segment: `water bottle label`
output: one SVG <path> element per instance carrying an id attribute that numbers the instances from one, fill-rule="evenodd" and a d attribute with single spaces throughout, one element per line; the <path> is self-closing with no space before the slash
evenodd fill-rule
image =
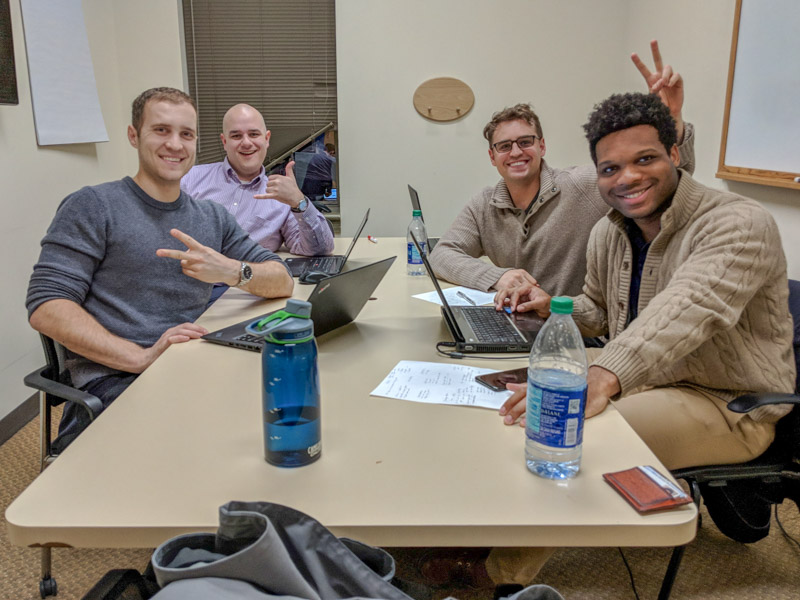
<path id="1" fill-rule="evenodd" d="M 413 242 L 409 242 L 407 246 L 408 246 L 407 255 L 407 260 L 408 264 L 422 265 L 422 260 L 418 251 L 416 247 Z M 420 244 L 424 252 L 426 252 L 426 243 L 424 242 Z"/>
<path id="2" fill-rule="evenodd" d="M 541 387 L 529 382 L 527 400 L 526 423 L 526 435 L 532 440 L 547 446 L 561 448 L 570 448 L 582 443 L 583 423 L 583 416 L 586 394 L 586 387 L 579 389 L 555 390 Z"/>

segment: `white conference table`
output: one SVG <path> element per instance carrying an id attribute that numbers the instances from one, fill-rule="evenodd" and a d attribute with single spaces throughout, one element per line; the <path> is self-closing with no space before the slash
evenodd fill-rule
<path id="1" fill-rule="evenodd" d="M 524 430 L 503 425 L 495 411 L 470 407 L 420 404 L 368 395 L 400 360 L 450 361 L 436 354 L 435 341 L 450 339 L 437 306 L 410 296 L 433 289 L 429 279 L 405 275 L 405 240 L 381 238 L 376 245 L 360 239 L 347 265 L 352 268 L 394 255 L 399 257 L 355 322 L 318 339 L 322 395 L 322 456 L 317 462 L 301 468 L 283 469 L 269 465 L 263 458 L 260 354 L 197 340 L 169 348 L 134 384 L 8 507 L 6 514 L 10 541 L 20 546 L 153 547 L 178 534 L 216 530 L 219 506 L 231 500 L 276 502 L 304 511 L 338 534 L 381 546 L 677 546 L 694 539 L 697 514 L 694 504 L 650 516 L 639 516 L 602 478 L 601 474 L 647 463 L 667 472 L 613 407 L 585 424 L 582 470 L 574 480 L 560 482 L 541 479 L 527 472 L 523 456 Z M 286 301 L 261 301 L 239 290 L 230 290 L 198 321 L 211 330 L 278 308 Z M 461 363 L 501 370 L 526 365 L 525 355 L 501 361 L 466 359 Z M 313 286 L 297 286 L 294 297 L 306 298 Z M 344 250 L 348 240 L 337 239 L 337 251 Z"/>

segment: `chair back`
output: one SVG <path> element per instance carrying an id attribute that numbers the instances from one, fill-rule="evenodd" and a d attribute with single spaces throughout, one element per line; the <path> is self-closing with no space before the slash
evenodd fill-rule
<path id="1" fill-rule="evenodd" d="M 800 406 L 795 406 L 791 412 L 780 420 L 776 426 L 776 440 L 784 440 L 788 446 L 792 455 L 796 460 L 800 460 Z M 794 357 L 797 370 L 795 385 L 795 393 L 800 395 L 800 281 L 789 279 L 789 308 L 793 321 L 794 330 L 793 339 Z"/>
<path id="2" fill-rule="evenodd" d="M 41 333 L 40 336 L 46 360 L 47 366 L 51 368 L 56 380 L 71 386 L 71 379 L 68 371 L 65 366 L 66 360 L 65 348 L 60 344 L 56 342 L 51 338 Z"/>
<path id="3" fill-rule="evenodd" d="M 46 360 L 47 370 L 42 373 L 45 377 L 66 385 L 72 386 L 71 376 L 66 367 L 66 348 L 51 338 L 41 333 L 40 336 Z M 56 406 L 66 401 L 62 398 L 49 393 L 48 398 L 48 404 L 51 406 Z"/>

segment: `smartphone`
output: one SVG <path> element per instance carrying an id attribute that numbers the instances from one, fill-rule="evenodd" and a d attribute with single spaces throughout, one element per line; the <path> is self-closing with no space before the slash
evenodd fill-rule
<path id="1" fill-rule="evenodd" d="M 517 369 L 488 373 L 484 375 L 476 376 L 475 380 L 485 386 L 495 391 L 506 391 L 506 383 L 525 383 L 527 380 L 527 367 L 523 367 Z"/>

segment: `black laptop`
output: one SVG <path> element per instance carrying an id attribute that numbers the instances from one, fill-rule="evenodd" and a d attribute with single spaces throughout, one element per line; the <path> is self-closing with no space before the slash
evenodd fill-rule
<path id="1" fill-rule="evenodd" d="M 355 234 L 348 249 L 344 255 L 300 257 L 294 257 L 288 258 L 284 261 L 290 269 L 292 276 L 297 277 L 301 276 L 304 272 L 315 271 L 323 272 L 329 275 L 334 275 L 340 273 L 346 262 L 365 226 L 369 216 L 370 211 L 368 208 Z"/>
<path id="2" fill-rule="evenodd" d="M 408 188 L 411 200 L 412 210 L 419 210 L 421 218 L 424 224 L 424 216 L 420 204 L 418 192 L 410 185 L 408 185 Z M 440 238 L 436 238 L 428 237 L 428 252 L 432 251 L 434 247 Z"/>
<path id="3" fill-rule="evenodd" d="M 538 332 L 544 324 L 544 320 L 534 313 L 519 313 L 509 314 L 504 311 L 498 311 L 492 306 L 449 306 L 426 255 L 420 251 L 423 262 L 442 303 L 442 311 L 445 322 L 455 342 L 456 351 L 464 353 L 486 353 L 529 352 Z M 412 237 L 419 250 L 419 245 L 412 231 Z"/>
<path id="4" fill-rule="evenodd" d="M 314 333 L 317 337 L 353 321 L 365 305 L 396 258 L 391 257 L 381 261 L 342 273 L 328 278 L 318 283 L 307 299 L 312 305 L 311 317 L 314 323 Z M 262 350 L 263 338 L 245 332 L 245 326 L 277 311 L 258 316 L 205 335 L 203 339 L 212 342 L 258 352 Z"/>

